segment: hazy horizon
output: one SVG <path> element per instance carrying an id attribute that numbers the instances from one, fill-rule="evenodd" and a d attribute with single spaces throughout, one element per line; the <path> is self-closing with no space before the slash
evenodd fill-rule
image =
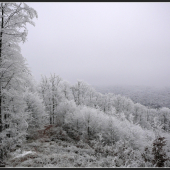
<path id="1" fill-rule="evenodd" d="M 105 86 L 116 85 L 131 85 L 164 87 L 170 86 L 169 76 L 170 74 L 170 50 L 169 46 L 170 42 L 170 2 L 130 2 L 126 3 L 122 2 L 51 2 L 27 2 L 25 3 L 36 10 L 38 14 L 38 19 L 34 19 L 35 23 L 35 27 L 27 24 L 28 32 L 28 41 L 21 45 L 21 52 L 26 59 L 29 67 L 35 79 L 39 81 L 42 75 L 49 76 L 54 73 L 64 79 L 73 84 L 78 80 L 82 80 L 91 85 Z"/>

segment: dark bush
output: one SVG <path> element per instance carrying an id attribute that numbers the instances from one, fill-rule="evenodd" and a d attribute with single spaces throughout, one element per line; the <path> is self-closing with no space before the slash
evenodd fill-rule
<path id="1" fill-rule="evenodd" d="M 154 166 L 159 167 L 164 167 L 164 163 L 168 160 L 169 160 L 169 159 L 166 154 L 166 153 L 163 148 L 166 144 L 165 137 L 158 136 L 154 141 L 153 144 L 152 153 L 154 156 L 154 158 L 152 162 Z"/>
<path id="2" fill-rule="evenodd" d="M 152 167 L 165 167 L 165 162 L 168 160 L 170 160 L 167 156 L 166 153 L 163 148 L 166 144 L 165 137 L 157 136 L 157 137 L 153 142 L 153 143 L 152 147 L 146 147 L 144 153 L 142 154 L 142 158 L 143 158 L 146 164 Z"/>

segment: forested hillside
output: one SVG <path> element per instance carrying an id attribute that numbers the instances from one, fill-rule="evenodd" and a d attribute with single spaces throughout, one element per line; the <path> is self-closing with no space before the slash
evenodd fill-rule
<path id="1" fill-rule="evenodd" d="M 147 107 L 139 103 L 135 103 L 129 98 L 119 94 L 109 93 L 102 94 L 89 85 L 85 82 L 79 80 L 73 85 L 63 79 L 55 73 L 48 77 L 43 75 L 40 82 L 36 82 L 26 64 L 25 60 L 20 51 L 19 43 L 25 40 L 27 35 L 26 23 L 34 24 L 32 19 L 37 16 L 36 11 L 24 3 L 0 3 L 0 10 L 1 15 L 0 26 L 0 121 L 0 166 L 13 167 L 170 167 L 170 109 L 165 107 L 157 109 Z"/>
<path id="2" fill-rule="evenodd" d="M 157 108 L 166 107 L 170 108 L 170 104 L 169 100 L 170 96 L 170 88 L 166 87 L 162 88 L 164 87 L 155 88 L 157 87 L 139 86 L 101 86 L 95 86 L 95 89 L 100 92 L 103 93 L 109 93 L 120 94 L 127 97 L 131 98 L 136 104 L 137 102 L 149 107 L 153 108 Z"/>

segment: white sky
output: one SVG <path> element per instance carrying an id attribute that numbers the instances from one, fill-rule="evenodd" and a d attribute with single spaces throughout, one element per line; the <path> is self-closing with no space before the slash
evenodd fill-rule
<path id="1" fill-rule="evenodd" d="M 92 85 L 136 85 L 159 86 L 170 86 L 170 2 L 145 2 L 124 2 L 73 2 L 69 3 L 65 2 L 27 2 L 28 5 L 36 10 L 38 14 L 38 19 L 34 19 L 36 26 L 28 25 L 28 41 L 21 46 L 21 52 L 26 59 L 30 69 L 35 79 L 39 81 L 42 75 L 48 76 L 53 72 L 73 84 L 80 79 Z"/>

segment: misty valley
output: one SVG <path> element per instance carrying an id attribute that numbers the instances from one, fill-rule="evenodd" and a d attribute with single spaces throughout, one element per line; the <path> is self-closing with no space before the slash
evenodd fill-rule
<path id="1" fill-rule="evenodd" d="M 119 94 L 123 96 L 129 97 L 134 103 L 139 103 L 145 106 L 157 109 L 164 107 L 170 108 L 170 104 L 169 100 L 170 96 L 170 88 L 168 87 L 162 87 L 146 86 L 137 86 L 121 85 L 117 86 L 113 85 L 114 86 L 94 86 L 95 89 L 100 92 L 104 94 L 105 93 L 110 93 Z"/>
<path id="2" fill-rule="evenodd" d="M 27 24 L 34 25 L 33 19 L 38 17 L 37 12 L 25 3 L 12 3 L 1 2 L 0 5 L 0 167 L 44 167 L 52 168 L 57 167 L 83 167 L 94 168 L 98 167 L 102 168 L 109 167 L 170 167 L 170 87 L 161 88 L 138 86 L 93 86 L 84 81 L 80 80 L 73 84 L 67 81 L 55 72 L 49 76 L 43 75 L 39 81 L 35 80 L 31 73 L 30 69 L 21 53 L 19 42 L 25 42 L 27 37 Z"/>

